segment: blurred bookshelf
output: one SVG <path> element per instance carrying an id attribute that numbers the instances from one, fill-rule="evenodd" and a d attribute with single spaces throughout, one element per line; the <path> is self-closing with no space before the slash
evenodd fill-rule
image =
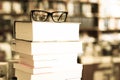
<path id="1" fill-rule="evenodd" d="M 0 0 L 0 39 L 1 45 L 9 46 L 13 36 L 13 32 L 14 22 L 16 20 L 26 21 L 30 20 L 30 11 L 34 9 L 45 10 L 61 10 L 68 11 L 68 15 L 67 22 L 77 22 L 81 23 L 80 30 L 80 39 L 83 43 L 83 48 L 84 52 L 83 56 L 91 56 L 95 58 L 97 56 L 110 56 L 119 57 L 120 55 L 120 0 Z M 7 52 L 8 54 L 12 54 L 12 57 L 10 56 L 12 60 L 20 58 L 13 52 Z M 2 50 L 4 50 L 8 51 L 6 48 Z M 0 45 L 0 49 L 1 51 L 1 47 Z M 92 68 L 94 68 L 93 65 Z M 82 79 L 85 80 L 87 79 Z"/>
<path id="2" fill-rule="evenodd" d="M 115 37 L 118 36 L 119 36 L 120 30 L 120 10 L 119 12 L 120 6 L 120 1 L 118 0 L 23 0 L 1 0 L 0 3 L 0 20 L 1 18 L 0 25 L 0 41 L 3 42 L 10 42 L 10 40 L 11 39 L 7 40 L 8 38 L 6 37 L 12 38 L 13 36 L 13 31 L 14 21 L 17 20 L 21 20 L 23 21 L 30 20 L 30 12 L 32 9 L 49 10 L 61 10 L 68 11 L 69 14 L 68 15 L 67 22 L 77 22 L 81 23 L 80 32 L 80 39 L 82 40 L 84 37 L 84 32 L 87 36 L 87 39 L 93 39 L 91 40 L 86 40 L 85 44 L 90 42 L 99 44 L 102 41 L 110 42 L 111 45 L 115 44 L 115 42 L 116 40 L 118 44 L 120 44 L 119 37 L 117 38 Z M 114 35 L 114 36 L 110 36 L 115 39 L 108 38 L 110 35 Z M 105 39 L 107 38 L 110 40 Z M 8 35 L 9 33 L 9 37 Z M 116 36 L 115 35 L 114 34 L 116 34 Z"/>

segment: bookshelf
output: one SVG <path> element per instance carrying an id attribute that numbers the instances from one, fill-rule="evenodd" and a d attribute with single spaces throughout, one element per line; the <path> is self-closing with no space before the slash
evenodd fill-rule
<path id="1" fill-rule="evenodd" d="M 16 20 L 21 20 L 23 21 L 30 20 L 30 13 L 29 15 L 30 10 L 34 9 L 51 10 L 64 10 L 68 11 L 69 14 L 68 15 L 67 22 L 77 22 L 81 23 L 80 32 L 80 39 L 84 40 L 83 47 L 84 52 L 86 52 L 82 55 L 89 56 L 109 56 L 107 55 L 119 56 L 120 50 L 120 27 L 120 1 L 118 0 L 0 0 L 0 42 L 5 42 L 10 44 L 10 41 L 12 38 L 14 22 Z M 89 68 L 85 65 L 84 67 L 86 67 L 87 73 Z M 94 67 L 95 66 L 90 65 L 93 69 Z M 14 57 L 14 53 L 12 51 L 12 53 Z M 89 79 L 86 77 L 87 79 L 83 79 L 85 80 Z"/>
<path id="2" fill-rule="evenodd" d="M 99 43 L 100 41 L 104 41 L 107 39 L 100 39 L 102 38 L 106 38 L 103 36 L 107 35 L 106 36 L 114 35 L 116 33 L 117 35 L 118 36 L 120 32 L 120 15 L 119 7 L 120 1 L 116 0 L 112 1 L 114 0 L 23 0 L 1 0 L 0 3 L 0 13 L 1 19 L 0 32 L 0 37 L 3 37 L 0 41 L 8 41 L 4 39 L 4 34 L 7 32 L 9 32 L 12 37 L 12 29 L 14 24 L 13 24 L 15 20 L 30 20 L 29 14 L 30 10 L 34 9 L 51 10 L 64 10 L 68 11 L 69 14 L 68 15 L 67 22 L 77 22 L 81 23 L 80 32 L 82 34 L 87 33 L 88 37 L 92 37 L 93 38 L 95 42 Z M 109 40 L 110 42 L 114 42 L 113 40 Z M 6 7 L 7 5 L 7 9 Z M 116 36 L 112 36 L 114 37 Z M 119 39 L 116 41 L 118 41 Z"/>

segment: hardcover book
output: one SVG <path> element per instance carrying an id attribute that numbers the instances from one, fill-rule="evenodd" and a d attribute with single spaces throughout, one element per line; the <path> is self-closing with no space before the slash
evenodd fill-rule
<path id="1" fill-rule="evenodd" d="M 41 74 L 43 73 L 39 74 L 33 74 L 25 72 L 21 70 L 16 69 L 15 72 L 17 74 L 15 74 L 18 78 L 18 80 L 21 80 L 19 79 L 24 80 L 22 79 L 29 80 L 44 80 L 45 79 L 49 80 L 53 79 L 51 80 L 59 79 L 63 80 L 68 79 L 81 78 L 82 74 L 82 65 L 81 64 L 79 65 L 80 64 L 76 65 L 73 67 L 74 66 L 70 67 L 66 66 L 65 68 L 63 67 L 61 68 L 60 66 L 59 69 L 57 67 L 53 73 L 47 73 Z"/>
<path id="2" fill-rule="evenodd" d="M 61 65 L 61 66 L 65 64 L 68 65 L 70 64 L 73 65 L 77 63 L 77 59 L 64 59 L 60 58 L 62 59 L 48 60 L 39 60 L 35 61 L 23 58 L 20 58 L 20 63 L 30 66 L 35 68 L 46 67 L 52 67 L 57 65 Z"/>
<path id="3" fill-rule="evenodd" d="M 80 24 L 78 23 L 61 23 L 45 22 L 22 22 L 16 21 L 15 24 L 15 35 L 16 33 L 15 37 L 16 39 L 20 39 L 32 41 L 72 41 L 79 40 L 79 30 Z"/>
<path id="4" fill-rule="evenodd" d="M 79 55 L 75 54 L 48 54 L 34 55 L 29 55 L 22 53 L 18 53 L 20 56 L 20 58 L 24 58 L 30 60 L 36 61 L 39 60 L 44 61 L 42 60 L 46 61 L 44 60 L 49 60 L 62 59 L 70 59 L 77 60 L 77 56 Z"/>
<path id="5" fill-rule="evenodd" d="M 24 53 L 30 55 L 46 54 L 63 54 L 65 53 L 72 54 L 70 53 L 75 54 L 82 53 L 82 43 L 78 41 L 74 42 L 32 42 L 28 41 L 16 40 L 16 44 L 15 47 L 16 45 L 16 50 L 15 51 L 20 53 Z"/>
<path id="6" fill-rule="evenodd" d="M 48 67 L 42 68 L 44 67 L 39 68 L 35 68 L 24 64 L 18 63 L 14 63 L 14 66 L 15 70 L 19 70 L 23 71 L 27 73 L 36 74 L 40 74 L 49 73 L 53 72 L 53 71 L 52 67 Z"/>

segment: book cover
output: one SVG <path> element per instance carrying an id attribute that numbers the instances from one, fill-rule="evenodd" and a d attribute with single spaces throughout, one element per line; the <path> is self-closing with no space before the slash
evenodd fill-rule
<path id="1" fill-rule="evenodd" d="M 22 22 L 16 21 L 15 24 L 15 30 L 14 30 L 16 34 L 15 38 L 18 39 L 20 39 L 32 41 L 72 41 L 79 40 L 79 31 L 80 23 L 62 23 L 46 22 L 33 22 L 35 21 L 29 22 Z"/>
<path id="2" fill-rule="evenodd" d="M 72 42 L 32 42 L 28 41 L 16 40 L 16 50 L 14 51 L 21 53 L 23 53 L 31 55 L 32 53 L 32 55 L 45 54 L 65 54 L 66 53 L 71 54 L 75 54 L 82 53 L 82 42 L 78 41 Z"/>

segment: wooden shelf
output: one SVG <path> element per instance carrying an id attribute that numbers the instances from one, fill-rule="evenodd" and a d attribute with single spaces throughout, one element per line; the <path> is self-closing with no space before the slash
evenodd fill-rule
<path id="1" fill-rule="evenodd" d="M 29 14 L 25 13 L 18 14 L 14 13 L 0 13 L 0 16 L 29 16 Z"/>
<path id="2" fill-rule="evenodd" d="M 6 30 L 0 29 L 0 33 L 8 32 L 12 32 L 12 29 L 8 29 Z"/>
<path id="3" fill-rule="evenodd" d="M 80 27 L 80 31 L 98 31 L 98 29 L 97 27 L 95 28 L 96 27 L 92 28 L 88 28 L 84 27 L 86 28 Z"/>
<path id="4" fill-rule="evenodd" d="M 105 33 L 111 33 L 116 32 L 120 32 L 120 28 L 119 30 L 117 29 L 115 30 L 103 30 L 105 31 L 100 30 L 98 31 Z"/>

